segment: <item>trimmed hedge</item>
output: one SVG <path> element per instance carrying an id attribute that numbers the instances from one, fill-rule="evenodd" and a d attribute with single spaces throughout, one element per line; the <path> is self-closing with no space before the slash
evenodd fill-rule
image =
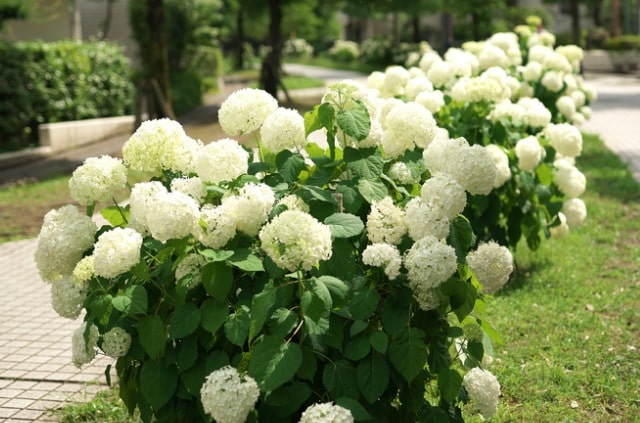
<path id="1" fill-rule="evenodd" d="M 129 64 L 120 45 L 104 42 L 94 42 L 78 43 L 71 40 L 51 43 L 37 42 L 0 43 L 0 150 L 11 151 L 38 144 L 38 124 L 93 118 L 125 115 L 131 113 L 135 92 L 129 76 Z"/>

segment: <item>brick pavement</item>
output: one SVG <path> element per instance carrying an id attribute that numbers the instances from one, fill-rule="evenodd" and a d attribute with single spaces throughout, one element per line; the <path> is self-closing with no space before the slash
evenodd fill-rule
<path id="1" fill-rule="evenodd" d="M 81 401 L 89 399 L 98 391 L 106 388 L 104 370 L 113 360 L 103 356 L 99 357 L 91 364 L 78 369 L 71 364 L 71 334 L 79 326 L 81 319 L 71 321 L 58 316 L 50 306 L 49 286 L 40 281 L 33 258 L 36 243 L 34 239 L 0 244 L 0 288 L 6 297 L 0 303 L 0 421 L 13 422 L 33 421 L 37 422 L 56 421 L 55 415 L 49 411 L 71 401 Z M 640 140 L 637 136 L 640 131 L 640 79 L 632 76 L 608 75 L 587 75 L 587 81 L 599 92 L 599 98 L 593 107 L 595 116 L 580 129 L 600 134 L 609 148 L 629 163 L 635 178 L 640 181 Z M 81 160 L 83 155 L 113 154 L 111 150 L 119 150 L 124 139 L 94 145 L 81 152 L 70 153 L 69 160 Z M 215 112 L 215 103 L 219 98 L 208 98 L 210 103 L 197 111 L 203 119 L 211 120 Z M 197 115 L 191 115 L 189 119 L 185 119 L 185 125 L 198 125 Z M 46 167 L 46 161 L 30 167 Z M 298 68 L 297 72 L 304 72 L 304 68 Z"/>

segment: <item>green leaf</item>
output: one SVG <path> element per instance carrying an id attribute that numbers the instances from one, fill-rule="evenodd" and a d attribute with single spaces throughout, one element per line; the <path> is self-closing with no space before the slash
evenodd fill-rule
<path id="1" fill-rule="evenodd" d="M 379 180 L 358 179 L 357 187 L 358 191 L 368 203 L 372 203 L 376 201 L 380 201 L 388 195 L 388 191 L 386 185 Z"/>
<path id="2" fill-rule="evenodd" d="M 126 314 L 128 314 L 131 307 L 132 302 L 130 297 L 123 295 L 118 295 L 120 296 L 113 297 L 111 302 L 112 302 L 113 307 L 117 310 Z"/>
<path id="3" fill-rule="evenodd" d="M 360 391 L 366 400 L 371 404 L 378 400 L 387 387 L 389 380 L 389 370 L 383 358 L 377 355 L 367 358 L 359 363 L 357 369 L 356 374 L 358 386 Z"/>
<path id="4" fill-rule="evenodd" d="M 305 330 L 308 335 L 322 335 L 326 334 L 330 327 L 330 322 L 328 318 L 322 317 L 317 320 L 313 320 L 308 316 L 303 316 Z"/>
<path id="5" fill-rule="evenodd" d="M 228 296 L 233 284 L 233 274 L 232 269 L 223 262 L 213 262 L 205 265 L 202 269 L 202 282 L 206 292 L 218 301 L 222 303 L 226 302 Z"/>
<path id="6" fill-rule="evenodd" d="M 224 326 L 224 331 L 227 338 L 232 344 L 242 347 L 249 333 L 250 321 L 248 313 L 243 308 L 227 316 Z"/>
<path id="7" fill-rule="evenodd" d="M 199 252 L 199 253 L 210 261 L 215 262 L 224 261 L 234 255 L 234 251 L 228 250 L 222 250 L 206 249 Z"/>
<path id="8" fill-rule="evenodd" d="M 397 295 L 389 296 L 385 298 L 382 310 L 382 321 L 384 330 L 390 335 L 393 336 L 397 335 L 406 329 L 409 324 L 409 313 L 410 305 L 413 299 L 412 291 L 408 288 L 405 288 L 397 292 Z"/>
<path id="9" fill-rule="evenodd" d="M 251 351 L 251 356 L 249 364 L 249 375 L 256 380 L 262 391 L 267 392 L 273 391 L 283 384 L 291 380 L 301 365 L 303 356 L 299 346 L 295 343 L 288 343 L 283 339 L 272 336 L 267 336 L 254 347 Z"/>
<path id="10" fill-rule="evenodd" d="M 368 111 L 362 102 L 355 100 L 354 101 L 356 105 L 354 108 L 347 110 L 340 110 L 337 115 L 336 120 L 337 125 L 345 134 L 354 138 L 360 141 L 366 138 L 369 134 L 371 122 Z"/>
<path id="11" fill-rule="evenodd" d="M 295 413 L 303 404 L 311 394 L 312 390 L 306 383 L 297 381 L 290 385 L 282 387 L 272 392 L 265 398 L 264 405 L 270 408 L 275 408 L 274 413 L 283 419 Z"/>
<path id="12" fill-rule="evenodd" d="M 457 279 L 451 278 L 440 285 L 440 289 L 443 294 L 449 297 L 451 308 L 461 322 L 473 310 L 478 294 L 476 288 L 470 283 Z"/>
<path id="13" fill-rule="evenodd" d="M 367 411 L 359 402 L 352 398 L 346 397 L 342 397 L 335 400 L 335 404 L 340 406 L 349 410 L 354 418 L 355 421 L 361 421 L 372 420 L 372 417 Z"/>
<path id="14" fill-rule="evenodd" d="M 272 334 L 283 338 L 289 335 L 297 327 L 299 320 L 297 314 L 285 308 L 279 308 L 274 311 L 269 322 L 269 329 Z"/>
<path id="15" fill-rule="evenodd" d="M 120 226 L 126 226 L 130 213 L 127 208 L 118 207 L 114 205 L 106 207 L 99 212 L 105 220 L 106 219 L 111 225 L 115 227 Z"/>
<path id="16" fill-rule="evenodd" d="M 201 324 L 204 329 L 213 334 L 215 334 L 224 323 L 229 313 L 229 307 L 225 304 L 219 302 L 210 298 L 205 300 L 201 306 Z"/>
<path id="17" fill-rule="evenodd" d="M 460 262 L 464 262 L 468 249 L 476 243 L 476 237 L 469 221 L 465 216 L 459 215 L 458 214 L 450 224 L 450 232 L 447 238 L 447 243 L 455 249 L 457 258 Z"/>
<path id="18" fill-rule="evenodd" d="M 250 326 L 248 338 L 250 343 L 255 338 L 262 328 L 268 316 L 269 311 L 276 301 L 276 294 L 274 285 L 272 281 L 266 284 L 262 291 L 253 297 L 252 302 L 250 320 Z"/>
<path id="19" fill-rule="evenodd" d="M 264 271 L 262 260 L 257 256 L 253 254 L 247 249 L 237 249 L 234 254 L 229 260 L 232 265 L 246 272 L 255 272 Z"/>
<path id="20" fill-rule="evenodd" d="M 329 228 L 333 237 L 336 238 L 349 238 L 361 234 L 364 228 L 364 224 L 359 217 L 348 213 L 335 213 L 332 215 L 327 217 L 324 222 Z"/>
<path id="21" fill-rule="evenodd" d="M 200 355 L 194 365 L 180 375 L 180 378 L 182 383 L 190 394 L 195 396 L 199 396 L 201 387 L 205 379 L 212 371 L 217 370 L 229 364 L 229 357 L 222 351 L 212 351 L 205 357 L 204 355 Z"/>
<path id="22" fill-rule="evenodd" d="M 358 361 L 362 359 L 368 355 L 371 350 L 371 346 L 367 335 L 363 334 L 353 338 L 347 342 L 345 346 L 344 353 L 344 357 L 352 361 Z"/>
<path id="23" fill-rule="evenodd" d="M 288 150 L 283 150 L 276 156 L 276 165 L 280 174 L 287 183 L 292 184 L 296 183 L 298 179 L 298 175 L 306 168 L 304 157 L 298 153 L 293 153 Z"/>
<path id="24" fill-rule="evenodd" d="M 385 332 L 379 330 L 371 333 L 369 337 L 369 341 L 374 350 L 382 354 L 385 354 L 387 350 L 389 342 L 389 338 Z"/>
<path id="25" fill-rule="evenodd" d="M 306 291 L 302 294 L 300 302 L 303 314 L 307 317 L 316 322 L 322 317 L 327 317 L 332 308 L 332 300 L 331 295 L 328 289 L 320 279 L 311 279 L 306 285 Z"/>
<path id="26" fill-rule="evenodd" d="M 334 125 L 333 122 L 335 114 L 333 107 L 328 103 L 324 103 L 315 106 L 311 111 L 306 112 L 304 116 L 305 128 L 305 135 L 309 135 L 313 131 L 323 128 L 332 129 Z"/>
<path id="27" fill-rule="evenodd" d="M 375 289 L 364 288 L 356 291 L 348 306 L 352 317 L 357 320 L 364 320 L 376 311 L 377 308 L 380 301 L 380 296 Z"/>
<path id="28" fill-rule="evenodd" d="M 141 345 L 147 354 L 153 359 L 157 359 L 163 351 L 166 340 L 166 333 L 165 326 L 161 318 L 154 315 L 143 318 L 137 325 L 137 330 Z"/>
<path id="29" fill-rule="evenodd" d="M 384 161 L 377 148 L 361 149 L 357 149 L 350 147 L 344 148 L 344 159 L 347 163 L 348 168 L 356 175 L 361 178 L 371 180 L 375 180 L 383 173 Z"/>
<path id="30" fill-rule="evenodd" d="M 178 355 L 178 359 L 176 363 L 178 371 L 181 373 L 189 369 L 196 361 L 198 357 L 198 340 L 197 335 L 194 335 L 182 340 L 179 349 Z"/>
<path id="31" fill-rule="evenodd" d="M 334 198 L 329 191 L 316 186 L 306 185 L 300 186 L 300 197 L 306 202 L 314 201 L 319 201 L 332 204 L 337 204 Z"/>
<path id="32" fill-rule="evenodd" d="M 438 373 L 438 388 L 443 399 L 449 403 L 452 403 L 456 398 L 462 385 L 463 377 L 454 369 L 445 369 Z"/>
<path id="33" fill-rule="evenodd" d="M 183 338 L 194 332 L 200 324 L 201 316 L 201 311 L 194 303 L 187 303 L 177 307 L 174 312 L 169 321 L 169 334 L 171 339 Z"/>
<path id="34" fill-rule="evenodd" d="M 140 388 L 144 398 L 154 410 L 158 410 L 172 398 L 177 386 L 178 376 L 175 367 L 167 367 L 164 362 L 160 362 L 153 360 L 149 360 L 144 363 L 140 372 Z"/>
<path id="35" fill-rule="evenodd" d="M 324 284 L 330 293 L 334 307 L 340 307 L 345 303 L 349 293 L 349 288 L 347 284 L 341 280 L 332 276 L 324 275 L 317 278 L 318 282 Z"/>
<path id="36" fill-rule="evenodd" d="M 359 397 L 359 393 L 356 376 L 356 370 L 347 360 L 341 359 L 334 362 L 330 362 L 326 364 L 323 371 L 322 380 L 325 387 L 332 395 L 332 397 L 347 397 L 355 399 Z"/>
<path id="37" fill-rule="evenodd" d="M 422 370 L 426 363 L 428 356 L 427 348 L 425 342 L 425 335 L 422 330 L 415 328 L 411 328 L 403 333 L 401 337 L 392 340 L 389 346 L 389 358 L 391 363 L 407 382 L 411 382 Z"/>
<path id="38" fill-rule="evenodd" d="M 553 179 L 553 172 L 550 166 L 546 162 L 542 162 L 536 167 L 535 171 L 540 183 L 546 186 L 551 186 Z"/>
<path id="39" fill-rule="evenodd" d="M 499 332 L 488 323 L 487 321 L 478 319 L 478 321 L 480 324 L 482 328 L 491 341 L 497 345 L 502 345 L 503 341 Z"/>

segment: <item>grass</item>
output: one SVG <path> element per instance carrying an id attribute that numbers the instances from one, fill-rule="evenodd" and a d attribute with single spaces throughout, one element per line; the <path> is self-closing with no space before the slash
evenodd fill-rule
<path id="1" fill-rule="evenodd" d="M 125 405 L 119 398 L 117 389 L 106 389 L 98 392 L 90 402 L 78 402 L 72 403 L 59 409 L 54 410 L 54 414 L 61 423 L 90 422 L 111 423 L 136 422 L 140 422 L 139 418 L 130 416 Z"/>

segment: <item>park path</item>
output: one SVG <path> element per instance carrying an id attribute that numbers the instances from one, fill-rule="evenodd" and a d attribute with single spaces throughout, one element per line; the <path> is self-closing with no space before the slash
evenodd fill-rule
<path id="1" fill-rule="evenodd" d="M 35 239 L 0 244 L 0 292 L 5 292 L 5 298 L 0 303 L 0 421 L 11 422 L 33 421 L 37 422 L 56 421 L 56 417 L 48 411 L 71 401 L 89 400 L 97 391 L 106 388 L 104 368 L 113 361 L 103 355 L 79 370 L 71 364 L 71 334 L 80 325 L 80 319 L 73 321 L 59 317 L 50 306 L 49 287 L 40 280 L 33 258 L 36 245 Z M 627 162 L 636 179 L 640 182 L 640 78 L 618 75 L 587 75 L 587 80 L 600 95 L 593 107 L 593 117 L 580 129 L 600 134 L 609 148 Z M 75 168 L 86 157 L 107 154 L 117 155 L 127 137 L 117 137 L 64 155 L 15 169 L 0 169 L 0 183 L 8 178 L 45 176 L 47 171 Z M 214 120 L 218 105 L 232 90 L 240 87 L 231 82 L 220 95 L 206 97 L 206 104 L 180 119 L 187 129 L 202 130 Z M 333 82 L 344 79 L 364 80 L 362 75 L 299 65 L 286 67 L 286 72 L 301 74 Z M 322 90 L 308 90 L 294 95 L 321 95 Z"/>

